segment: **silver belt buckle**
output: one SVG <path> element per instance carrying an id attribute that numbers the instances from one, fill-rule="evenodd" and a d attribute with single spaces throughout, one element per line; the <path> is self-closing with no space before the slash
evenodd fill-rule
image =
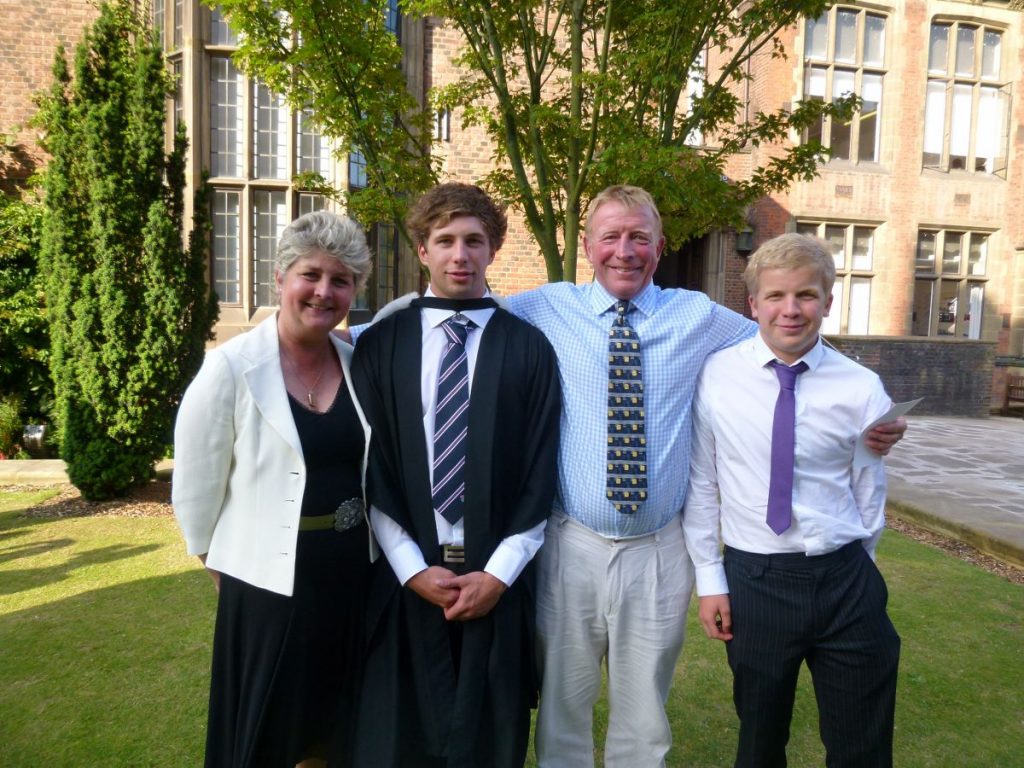
<path id="1" fill-rule="evenodd" d="M 442 556 L 443 562 L 457 564 L 461 564 L 465 563 L 465 550 L 464 546 L 446 545 L 442 545 Z"/>
<path id="2" fill-rule="evenodd" d="M 336 510 L 334 514 L 334 530 L 339 533 L 344 532 L 358 525 L 364 518 L 364 504 L 362 498 L 352 498 L 341 503 Z"/>

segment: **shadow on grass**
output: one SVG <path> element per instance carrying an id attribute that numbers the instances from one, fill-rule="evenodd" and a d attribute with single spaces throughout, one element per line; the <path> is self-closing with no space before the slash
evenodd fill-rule
<path id="1" fill-rule="evenodd" d="M 25 535 L 26 531 L 22 530 L 8 530 L 6 531 L 0 531 L 0 542 L 19 537 Z"/>
<path id="2" fill-rule="evenodd" d="M 182 766 L 201 765 L 215 596 L 208 578 L 199 569 L 185 573 L 144 579 L 78 595 L 0 617 L 0 719 L 6 765 L 89 766 Z M 109 547 L 99 557 L 125 557 L 150 547 Z"/>
<path id="3" fill-rule="evenodd" d="M 80 553 L 73 554 L 69 559 L 54 565 L 35 568 L 5 570 L 3 582 L 0 586 L 0 595 L 8 595 L 49 585 L 70 578 L 76 570 L 93 565 L 104 564 L 148 553 L 160 548 L 159 544 L 137 545 L 114 544 Z M 61 542 L 54 542 L 55 546 L 49 546 L 49 542 L 41 542 L 23 547 L 22 556 L 44 552 L 73 544 L 73 541 L 65 539 Z M 0 563 L 3 559 L 8 549 L 0 549 Z"/>
<path id="4" fill-rule="evenodd" d="M 0 547 L 0 564 L 24 557 L 30 557 L 72 545 L 74 541 L 68 538 L 62 538 L 49 541 L 26 544 L 20 544 L 8 547 Z M 6 536 L 0 535 L 0 543 L 6 538 L 13 537 L 12 533 Z"/>
<path id="5" fill-rule="evenodd" d="M 16 538 L 25 535 L 34 529 L 60 518 L 41 516 L 26 516 L 25 511 L 36 504 L 30 499 L 23 504 L 0 511 L 0 542 Z"/>

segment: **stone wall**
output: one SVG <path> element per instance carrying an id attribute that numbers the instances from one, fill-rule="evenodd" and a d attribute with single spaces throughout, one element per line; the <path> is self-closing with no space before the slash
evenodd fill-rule
<path id="1" fill-rule="evenodd" d="M 982 418 L 989 416 L 991 407 L 995 342 L 915 337 L 834 336 L 827 338 L 836 348 L 879 375 L 894 402 L 900 402 L 925 397 L 911 415 L 940 415 Z"/>

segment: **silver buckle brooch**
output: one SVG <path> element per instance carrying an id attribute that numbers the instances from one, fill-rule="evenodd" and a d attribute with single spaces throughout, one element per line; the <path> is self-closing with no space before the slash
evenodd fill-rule
<path id="1" fill-rule="evenodd" d="M 365 518 L 365 509 L 363 500 L 360 498 L 351 498 L 341 503 L 335 511 L 334 530 L 338 532 L 344 532 L 358 525 Z"/>

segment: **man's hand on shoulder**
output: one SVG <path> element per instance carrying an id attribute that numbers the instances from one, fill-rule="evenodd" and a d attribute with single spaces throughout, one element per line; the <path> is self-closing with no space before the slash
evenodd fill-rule
<path id="1" fill-rule="evenodd" d="M 482 571 L 477 571 L 447 580 L 444 584 L 457 590 L 458 598 L 453 605 L 445 609 L 445 617 L 451 621 L 465 621 L 485 616 L 492 610 L 507 587 L 501 580 L 489 573 Z"/>
<path id="2" fill-rule="evenodd" d="M 453 572 L 440 566 L 431 566 L 417 573 L 406 582 L 407 586 L 423 599 L 446 610 L 453 606 L 459 597 L 459 588 L 450 584 L 456 576 Z"/>
<path id="3" fill-rule="evenodd" d="M 870 431 L 865 437 L 865 445 L 879 455 L 887 455 L 892 447 L 903 437 L 907 429 L 908 424 L 905 418 L 901 416 L 894 421 L 880 424 Z"/>

